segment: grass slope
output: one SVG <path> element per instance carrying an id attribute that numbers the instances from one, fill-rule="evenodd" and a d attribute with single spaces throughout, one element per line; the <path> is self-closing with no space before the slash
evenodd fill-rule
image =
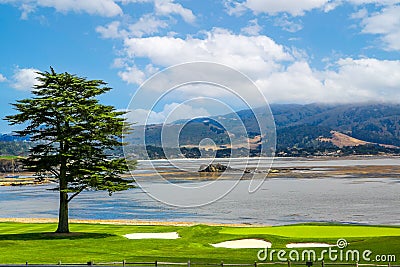
<path id="1" fill-rule="evenodd" d="M 18 156 L 8 155 L 0 155 L 0 160 L 3 160 L 1 159 L 6 160 L 17 159 L 22 158 Z"/>
<path id="2" fill-rule="evenodd" d="M 388 227 L 366 226 L 342 225 L 330 225 L 306 224 L 304 225 L 277 226 L 275 227 L 233 228 L 226 228 L 219 232 L 221 233 L 239 235 L 276 235 L 286 237 L 301 238 L 340 239 L 338 238 L 371 237 L 396 236 L 400 236 L 400 227 Z"/>
<path id="3" fill-rule="evenodd" d="M 120 225 L 84 224 L 71 224 L 72 235 L 56 235 L 52 233 L 56 228 L 56 224 L 14 223 L 0 223 L 0 246 L 1 250 L 0 263 L 55 263 L 60 261 L 64 263 L 84 263 L 88 261 L 103 262 L 121 261 L 125 259 L 130 262 L 135 261 L 154 261 L 185 262 L 218 263 L 222 260 L 226 263 L 251 263 L 257 260 L 257 253 L 260 249 L 234 249 L 214 248 L 209 244 L 230 240 L 246 238 L 258 238 L 271 241 L 274 249 L 283 249 L 287 243 L 296 242 L 325 242 L 335 244 L 338 238 L 346 238 L 349 243 L 348 249 L 371 250 L 375 254 L 395 255 L 398 263 L 400 256 L 400 228 L 396 227 L 355 226 L 341 225 L 312 225 L 308 224 L 302 225 L 269 227 L 243 228 L 197 225 L 189 227 L 177 226 L 142 226 Z M 174 240 L 130 240 L 123 237 L 124 234 L 139 232 L 170 232 L 177 231 L 182 238 Z"/>

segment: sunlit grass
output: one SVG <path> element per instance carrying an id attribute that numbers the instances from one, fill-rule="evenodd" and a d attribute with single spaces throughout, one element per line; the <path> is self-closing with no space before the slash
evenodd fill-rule
<path id="1" fill-rule="evenodd" d="M 88 224 L 71 224 L 72 235 L 55 235 L 56 224 L 47 223 L 10 223 L 0 223 L 0 246 L 1 250 L 0 263 L 51 263 L 55 264 L 60 261 L 66 263 L 85 263 L 89 261 L 101 262 L 122 261 L 143 261 L 152 262 L 156 261 L 188 262 L 186 261 L 208 263 L 206 262 L 218 263 L 222 261 L 236 263 L 251 263 L 257 260 L 258 249 L 234 249 L 214 248 L 209 244 L 230 240 L 246 238 L 257 238 L 271 241 L 274 249 L 284 249 L 286 244 L 293 242 L 325 242 L 334 244 L 338 238 L 345 238 L 349 243 L 349 248 L 362 250 L 367 249 L 371 250 L 375 253 L 388 254 L 394 254 L 400 260 L 400 228 L 392 227 L 358 226 L 320 224 L 322 225 L 303 225 L 268 227 L 247 227 L 243 228 L 199 225 L 189 227 L 181 226 L 144 226 L 122 225 Z M 142 232 L 172 232 L 177 231 L 181 238 L 173 240 L 158 240 L 154 239 L 130 240 L 123 237 L 124 234 Z"/>

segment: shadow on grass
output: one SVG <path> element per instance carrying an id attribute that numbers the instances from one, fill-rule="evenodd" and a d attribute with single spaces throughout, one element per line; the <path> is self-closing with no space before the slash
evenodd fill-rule
<path id="1" fill-rule="evenodd" d="M 37 233 L 15 234 L 1 234 L 0 236 L 0 240 L 25 240 L 23 241 L 32 240 L 53 240 L 58 239 L 56 240 L 65 239 L 71 240 L 88 239 L 99 239 L 116 236 L 117 235 L 102 233 L 87 233 L 79 232 L 63 233 L 46 232 L 42 233 Z"/>

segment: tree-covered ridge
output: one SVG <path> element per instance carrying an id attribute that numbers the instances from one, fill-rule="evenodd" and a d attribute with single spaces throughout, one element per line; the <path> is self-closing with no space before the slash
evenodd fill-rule
<path id="1" fill-rule="evenodd" d="M 336 152 L 339 148 L 330 142 L 322 142 L 321 138 L 332 138 L 331 131 L 336 131 L 367 142 L 400 146 L 400 105 L 392 104 L 352 104 L 338 105 L 316 104 L 303 105 L 293 104 L 272 104 L 271 109 L 275 119 L 277 138 L 277 152 L 291 152 L 287 155 L 317 155 Z M 250 139 L 260 133 L 254 115 L 263 116 L 265 107 L 252 110 L 244 110 L 234 113 L 224 115 L 214 118 L 217 123 L 205 118 L 194 119 L 185 125 L 179 137 L 180 146 L 188 149 L 182 149 L 183 155 L 190 157 L 200 155 L 200 151 L 193 150 L 202 138 L 209 138 L 215 141 L 217 146 L 223 146 L 229 142 L 229 135 L 220 125 L 226 126 L 235 133 L 235 124 L 231 123 L 234 118 L 240 117 L 246 127 Z M 184 121 L 178 121 L 167 126 L 157 125 L 151 125 L 145 126 L 135 125 L 135 130 L 128 140 L 133 144 L 142 144 L 143 140 L 139 135 L 143 133 L 143 127 L 145 127 L 146 141 L 148 148 L 148 153 L 151 158 L 163 158 L 164 154 L 161 148 L 161 127 L 172 127 L 179 128 Z M 391 149 L 370 144 L 361 149 L 361 147 L 353 150 L 347 149 L 345 154 L 368 152 L 366 153 L 398 153 L 397 149 Z M 147 152 L 135 149 L 140 158 Z M 229 156 L 225 150 L 217 155 Z M 243 151 L 243 155 L 247 155 L 248 151 Z M 203 154 L 208 152 L 202 150 Z M 252 156 L 258 153 L 251 153 Z M 297 149 L 302 151 L 297 153 Z M 119 155 L 123 155 L 121 150 Z"/>
<path id="2" fill-rule="evenodd" d="M 367 144 L 354 149 L 342 149 L 343 155 L 364 153 L 368 154 L 389 153 L 399 153 L 398 149 L 374 145 L 374 143 L 387 145 L 400 146 L 400 105 L 384 104 L 352 104 L 338 105 L 316 104 L 303 105 L 291 104 L 270 105 L 275 120 L 277 143 L 277 153 L 294 156 L 320 155 L 336 153 L 340 147 L 326 140 L 332 137 L 332 131 L 336 131 L 372 144 Z M 249 138 L 253 138 L 260 133 L 255 114 L 259 117 L 266 116 L 266 108 L 258 108 L 253 110 L 244 110 L 234 113 L 212 117 L 192 120 L 183 127 L 179 137 L 180 145 L 193 149 L 204 138 L 211 138 L 222 150 L 229 142 L 229 135 L 233 134 L 245 143 L 243 137 L 238 135 L 236 124 L 234 119 L 238 117 L 243 121 Z M 161 142 L 161 130 L 166 127 L 182 127 L 182 121 L 178 121 L 173 124 L 165 125 L 137 126 L 145 128 L 146 138 L 149 154 L 158 158 L 163 156 L 160 150 Z M 215 125 L 209 123 L 210 119 L 215 119 L 220 125 L 224 125 L 227 129 L 217 127 L 218 131 L 213 130 Z M 138 144 L 139 139 L 133 134 L 130 140 L 133 144 Z M 196 155 L 200 154 L 186 149 L 184 155 Z M 218 155 L 229 156 L 229 153 L 223 152 Z M 143 133 L 143 128 L 135 133 Z M 248 151 L 243 151 L 243 155 L 248 155 Z M 250 155 L 257 155 L 254 150 Z M 140 150 L 138 154 L 143 154 Z"/>

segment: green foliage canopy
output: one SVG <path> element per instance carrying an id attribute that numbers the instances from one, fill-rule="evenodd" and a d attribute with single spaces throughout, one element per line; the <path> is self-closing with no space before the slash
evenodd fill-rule
<path id="1" fill-rule="evenodd" d="M 33 98 L 20 100 L 13 105 L 19 113 L 5 117 L 12 125 L 27 123 L 26 128 L 16 132 L 23 137 L 29 135 L 31 140 L 36 144 L 30 150 L 29 156 L 23 162 L 28 169 L 37 173 L 51 172 L 59 181 L 60 201 L 60 214 L 62 205 L 66 205 L 77 195 L 84 190 L 106 190 L 111 194 L 116 191 L 125 190 L 131 187 L 131 181 L 121 177 L 122 173 L 128 170 L 126 158 L 113 158 L 104 151 L 111 151 L 115 148 L 121 146 L 122 133 L 128 125 L 123 117 L 125 112 L 117 111 L 114 107 L 100 104 L 96 97 L 110 90 L 102 80 L 89 80 L 66 73 L 57 73 L 51 68 L 51 72 L 39 72 L 38 84 L 33 87 Z M 69 231 L 65 228 L 62 232 Z"/>

